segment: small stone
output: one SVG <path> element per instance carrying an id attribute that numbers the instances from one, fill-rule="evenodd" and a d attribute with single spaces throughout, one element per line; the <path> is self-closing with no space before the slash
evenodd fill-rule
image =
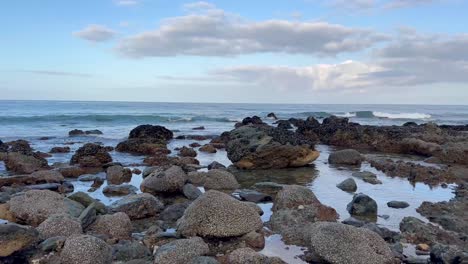
<path id="1" fill-rule="evenodd" d="M 357 186 L 355 180 L 351 178 L 348 178 L 337 185 L 338 188 L 344 191 L 349 192 L 355 192 L 357 190 Z"/>
<path id="2" fill-rule="evenodd" d="M 387 203 L 387 206 L 391 208 L 401 209 L 406 208 L 410 206 L 409 203 L 408 203 L 404 201 L 391 201 Z"/>

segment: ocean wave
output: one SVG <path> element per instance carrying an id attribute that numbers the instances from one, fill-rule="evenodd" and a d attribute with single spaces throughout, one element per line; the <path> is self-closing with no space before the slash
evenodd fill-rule
<path id="1" fill-rule="evenodd" d="M 299 116 L 308 116 L 306 117 L 312 116 L 319 119 L 328 117 L 334 115 L 339 117 L 354 118 L 368 118 L 391 119 L 408 119 L 423 120 L 432 118 L 432 116 L 428 114 L 420 113 L 390 113 L 375 111 L 357 111 L 353 112 L 352 111 L 348 112 L 303 112 L 296 114 Z"/>
<path id="2" fill-rule="evenodd" d="M 428 114 L 420 113 L 393 113 L 377 112 L 373 112 L 373 115 L 376 117 L 380 118 L 399 119 L 417 119 L 421 120 L 426 119 L 430 119 L 432 116 Z"/>

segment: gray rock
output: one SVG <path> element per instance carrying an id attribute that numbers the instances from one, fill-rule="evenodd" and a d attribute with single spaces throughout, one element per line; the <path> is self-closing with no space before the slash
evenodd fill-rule
<path id="1" fill-rule="evenodd" d="M 196 199 L 203 194 L 202 193 L 197 187 L 193 185 L 188 183 L 189 184 L 185 184 L 183 188 L 183 192 L 184 196 L 191 200 L 195 200 Z"/>
<path id="2" fill-rule="evenodd" d="M 263 224 L 257 211 L 245 203 L 241 202 L 226 194 L 216 191 L 208 191 L 192 203 L 185 211 L 184 216 L 178 221 L 178 233 L 187 236 L 218 237 L 219 238 L 236 236 L 240 236 L 262 228 Z"/>
<path id="3" fill-rule="evenodd" d="M 130 182 L 132 177 L 132 173 L 130 169 L 122 167 L 123 166 L 115 165 L 117 166 L 112 166 L 107 169 L 106 174 L 106 178 L 109 184 L 115 185 L 119 185 L 123 183 Z"/>
<path id="4" fill-rule="evenodd" d="M 404 201 L 391 201 L 387 203 L 387 206 L 391 208 L 395 208 L 400 209 L 409 207 L 409 203 L 408 203 Z"/>
<path id="5" fill-rule="evenodd" d="M 45 252 L 58 251 L 62 249 L 67 238 L 62 236 L 58 236 L 56 237 L 52 237 L 45 240 L 39 244 L 39 248 L 43 251 Z"/>
<path id="6" fill-rule="evenodd" d="M 303 186 L 295 185 L 284 185 L 280 191 L 277 194 L 274 201 L 273 211 L 283 209 L 296 209 L 300 206 L 319 204 L 320 203 L 312 191 L 308 188 Z"/>
<path id="7" fill-rule="evenodd" d="M 100 179 L 104 180 L 106 178 L 104 174 L 86 174 L 78 177 L 78 181 L 88 182 L 89 181 L 95 181 L 96 179 Z"/>
<path id="8" fill-rule="evenodd" d="M 136 194 L 138 190 L 135 186 L 128 184 L 124 184 L 120 185 L 109 185 L 105 187 L 104 186 L 103 193 L 107 196 L 123 196 L 132 194 Z"/>
<path id="9" fill-rule="evenodd" d="M 0 257 L 5 257 L 9 256 L 14 253 L 22 250 L 30 246 L 35 244 L 39 239 L 39 233 L 33 227 L 23 226 L 11 223 L 6 224 L 0 224 Z"/>
<path id="10" fill-rule="evenodd" d="M 152 167 L 147 167 L 143 170 L 142 174 L 143 178 L 145 178 L 149 176 L 150 174 L 159 169 L 159 167 L 155 166 L 150 166 Z"/>
<path id="11" fill-rule="evenodd" d="M 347 210 L 352 216 L 363 217 L 367 217 L 371 219 L 376 219 L 377 217 L 377 203 L 370 197 L 364 194 L 360 193 L 355 195 L 354 196 L 352 200 L 347 206 Z"/>
<path id="12" fill-rule="evenodd" d="M 204 256 L 200 256 L 193 259 L 189 262 L 187 263 L 190 264 L 219 264 L 219 263 L 215 258 L 211 257 Z"/>
<path id="13" fill-rule="evenodd" d="M 111 204 L 108 208 L 113 212 L 122 212 L 128 215 L 132 219 L 138 219 L 150 217 L 156 215 L 164 209 L 163 203 L 158 199 L 152 195 L 147 193 L 141 193 L 143 194 L 131 195 L 123 198 Z"/>
<path id="14" fill-rule="evenodd" d="M 42 239 L 46 239 L 58 236 L 69 237 L 73 235 L 79 235 L 83 233 L 81 223 L 75 218 L 73 218 L 67 214 L 57 214 L 51 216 L 41 223 L 37 228 L 39 232 Z"/>
<path id="15" fill-rule="evenodd" d="M 94 203 L 95 204 L 95 208 L 99 213 L 104 214 L 108 211 L 105 205 L 101 202 L 93 198 L 86 193 L 82 192 L 77 192 L 68 196 L 68 198 L 81 204 L 85 207 L 87 207 L 92 204 Z"/>
<path id="16" fill-rule="evenodd" d="M 350 217 L 342 221 L 343 224 L 345 224 L 357 227 L 361 227 L 365 225 L 366 223 L 366 222 L 359 219 L 357 219 L 353 217 Z"/>
<path id="17" fill-rule="evenodd" d="M 179 239 L 164 245 L 160 247 L 156 250 L 155 255 L 154 263 L 163 264 L 185 264 L 189 262 L 195 258 L 209 253 L 209 248 L 207 244 L 201 238 L 197 237 L 193 237 L 189 239 Z"/>
<path id="18" fill-rule="evenodd" d="M 66 264 L 110 264 L 112 261 L 112 251 L 111 247 L 102 240 L 98 238 L 88 235 L 81 235 L 68 238 L 65 242 L 64 246 L 61 252 L 60 257 L 61 263 Z"/>
<path id="19" fill-rule="evenodd" d="M 351 178 L 348 178 L 337 185 L 338 188 L 344 191 L 349 192 L 355 192 L 357 190 L 357 186 L 355 180 Z"/>
<path id="20" fill-rule="evenodd" d="M 261 254 L 250 248 L 241 248 L 235 250 L 228 255 L 228 263 L 233 264 L 242 264 L 246 263 L 253 264 L 271 264 L 276 263 L 280 264 L 285 262 L 281 261 L 275 260 L 275 258 L 270 258 L 266 256 Z"/>
<path id="21" fill-rule="evenodd" d="M 186 202 L 184 203 L 178 203 L 170 205 L 164 209 L 164 210 L 160 215 L 160 219 L 166 222 L 172 223 L 175 222 L 182 217 L 186 209 L 189 205 L 190 204 Z"/>
<path id="22" fill-rule="evenodd" d="M 189 173 L 189 181 L 196 185 L 201 185 L 207 189 L 220 190 L 233 190 L 239 188 L 239 185 L 234 175 L 231 173 L 225 170 L 216 169 L 212 169 L 207 172 L 199 172 Z"/>
<path id="23" fill-rule="evenodd" d="M 90 205 L 81 213 L 81 214 L 78 218 L 78 219 L 80 222 L 82 227 L 85 229 L 88 227 L 96 220 L 97 216 L 96 204 L 94 203 Z"/>
<path id="24" fill-rule="evenodd" d="M 346 149 L 344 150 L 335 151 L 329 155 L 328 161 L 330 164 L 351 165 L 360 165 L 361 163 L 364 159 L 361 154 L 357 151 L 353 149 Z"/>
<path id="25" fill-rule="evenodd" d="M 227 169 L 225 168 L 227 167 L 222 164 L 216 161 L 214 161 L 208 165 L 208 170 L 217 169 Z"/>
<path id="26" fill-rule="evenodd" d="M 160 172 L 156 171 L 149 176 L 143 180 L 140 187 L 143 192 L 154 194 L 167 193 L 182 192 L 183 187 L 187 179 L 187 176 L 184 171 L 179 166 L 173 166 L 168 169 L 164 171 Z"/>
<path id="27" fill-rule="evenodd" d="M 124 213 L 119 212 L 112 215 L 103 215 L 99 216 L 93 224 L 89 228 L 89 232 L 96 234 L 104 235 L 110 238 L 113 238 L 125 240 L 130 240 L 133 227 L 129 217 Z"/>
<path id="28" fill-rule="evenodd" d="M 271 182 L 259 182 L 254 184 L 254 189 L 256 189 L 258 191 L 266 193 L 270 195 L 276 195 L 276 193 L 283 189 L 283 185 L 277 183 Z"/>
<path id="29" fill-rule="evenodd" d="M 272 197 L 266 194 L 254 190 L 250 190 L 244 189 L 239 191 L 239 196 L 242 200 L 256 203 L 272 201 Z"/>
<path id="30" fill-rule="evenodd" d="M 116 261 L 128 261 L 136 259 L 146 259 L 151 257 L 151 253 L 147 247 L 142 244 L 138 242 L 134 242 L 128 241 L 123 240 L 113 246 L 112 250 L 113 260 Z"/>

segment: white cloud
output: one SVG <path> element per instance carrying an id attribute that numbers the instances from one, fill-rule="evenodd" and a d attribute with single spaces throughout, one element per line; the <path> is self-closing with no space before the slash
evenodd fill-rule
<path id="1" fill-rule="evenodd" d="M 434 0 L 390 0 L 392 1 L 388 1 L 388 3 L 384 5 L 385 7 L 390 9 L 403 8 L 409 8 L 422 5 L 429 4 L 430 4 L 436 1 Z"/>
<path id="2" fill-rule="evenodd" d="M 374 44 L 385 39 L 385 37 L 368 29 L 352 28 L 340 25 L 323 22 L 302 22 L 283 20 L 249 21 L 221 10 L 206 2 L 198 2 L 185 5 L 184 9 L 190 13 L 186 15 L 163 20 L 161 26 L 155 30 L 143 32 L 123 39 L 117 48 L 118 52 L 131 57 L 153 57 L 186 55 L 209 56 L 232 56 L 247 54 L 269 52 L 297 54 L 311 54 L 323 56 L 334 56 L 341 53 L 359 51 L 369 48 Z"/>
<path id="3" fill-rule="evenodd" d="M 375 0 L 335 0 L 331 2 L 331 6 L 338 8 L 348 9 L 357 10 L 363 10 L 373 8 L 377 6 L 377 1 Z"/>
<path id="4" fill-rule="evenodd" d="M 80 38 L 93 42 L 101 42 L 106 41 L 111 39 L 115 36 L 116 32 L 104 26 L 100 25 L 89 25 L 83 29 L 79 31 L 73 32 L 73 35 Z"/>
<path id="5" fill-rule="evenodd" d="M 121 6 L 133 6 L 139 4 L 139 1 L 137 0 L 116 0 L 114 1 L 116 5 Z"/>

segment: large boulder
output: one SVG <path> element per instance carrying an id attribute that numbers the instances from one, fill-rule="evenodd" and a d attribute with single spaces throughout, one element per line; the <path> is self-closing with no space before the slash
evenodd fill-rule
<path id="1" fill-rule="evenodd" d="M 263 225 L 260 217 L 256 210 L 250 206 L 224 193 L 212 190 L 205 193 L 191 204 L 185 211 L 183 217 L 179 220 L 178 225 L 177 232 L 185 236 L 217 237 L 218 238 L 241 236 L 250 232 L 261 229 Z"/>
<path id="2" fill-rule="evenodd" d="M 209 248 L 207 244 L 199 237 L 193 237 L 189 239 L 180 239 L 173 241 L 158 248 L 155 253 L 154 259 L 154 263 L 163 264 L 184 264 L 188 263 L 195 258 L 209 253 Z"/>
<path id="3" fill-rule="evenodd" d="M 228 154 L 228 158 L 232 161 L 235 166 L 242 169 L 266 169 L 275 168 L 298 167 L 305 166 L 318 158 L 319 154 L 313 147 L 313 142 L 304 139 L 296 133 L 291 131 L 265 126 L 245 125 L 230 132 L 226 150 Z"/>
<path id="4" fill-rule="evenodd" d="M 7 154 L 5 162 L 5 166 L 8 170 L 13 172 L 17 174 L 29 174 L 39 170 L 48 169 L 48 164 L 47 160 L 40 156 L 36 154 L 27 155 L 19 152 L 11 152 Z"/>
<path id="5" fill-rule="evenodd" d="M 182 192 L 184 186 L 187 179 L 187 175 L 179 166 L 173 166 L 168 169 L 164 171 L 156 171 L 149 176 L 143 180 L 140 187 L 143 192 L 154 194 L 167 193 Z"/>
<path id="6" fill-rule="evenodd" d="M 132 177 L 132 173 L 130 169 L 126 168 L 123 168 L 123 167 L 119 165 L 115 165 L 108 168 L 107 167 L 106 176 L 107 180 L 109 184 L 118 185 L 122 184 L 123 183 L 130 182 Z"/>
<path id="7" fill-rule="evenodd" d="M 14 215 L 18 222 L 34 226 L 37 226 L 53 214 L 67 214 L 73 217 L 78 217 L 84 209 L 84 206 L 57 193 L 46 190 L 31 190 L 12 197 L 8 203 L 10 212 Z"/>
<path id="8" fill-rule="evenodd" d="M 93 236 L 87 235 L 81 235 L 68 238 L 65 243 L 60 255 L 60 260 L 62 264 L 110 264 L 112 261 L 112 248 L 104 241 L 100 239 Z"/>
<path id="9" fill-rule="evenodd" d="M 376 219 L 377 215 L 377 209 L 378 209 L 376 201 L 370 197 L 364 194 L 360 193 L 355 195 L 354 195 L 352 200 L 347 206 L 347 210 L 352 216 L 368 218 L 372 219 Z"/>
<path id="10" fill-rule="evenodd" d="M 101 167 L 107 163 L 112 162 L 112 158 L 105 148 L 97 144 L 91 143 L 87 143 L 78 149 L 72 157 L 70 163 L 72 165 L 77 164 L 83 167 Z"/>
<path id="11" fill-rule="evenodd" d="M 363 263 L 370 264 L 387 264 L 396 263 L 391 250 L 385 241 L 376 233 L 367 229 L 355 227 L 339 223 L 323 222 L 317 222 L 310 226 L 306 235 L 309 249 L 314 256 L 325 263 L 336 264 L 346 263 L 349 264 L 359 264 Z"/>
<path id="12" fill-rule="evenodd" d="M 164 127 L 160 126 L 146 125 L 140 125 L 131 131 L 127 140 L 122 142 L 117 145 L 116 150 L 122 152 L 126 152 L 140 154 L 146 154 L 148 155 L 157 154 L 168 150 L 166 148 L 167 141 L 173 138 L 173 133 L 169 130 Z"/>
<path id="13" fill-rule="evenodd" d="M 361 163 L 364 159 L 361 154 L 357 151 L 353 149 L 346 149 L 344 150 L 335 151 L 329 155 L 328 161 L 330 164 L 349 165 L 360 165 Z"/>
<path id="14" fill-rule="evenodd" d="M 104 235 L 109 238 L 113 238 L 121 240 L 127 240 L 131 239 L 132 229 L 132 224 L 130 218 L 124 213 L 120 212 L 110 215 L 102 215 L 98 216 L 94 223 L 89 227 L 89 232 L 96 234 Z"/>
<path id="15" fill-rule="evenodd" d="M 39 234 L 34 228 L 27 226 L 23 226 L 12 223 L 8 223 L 6 224 L 0 224 L 0 257 L 6 257 L 18 251 L 20 251 L 34 244 L 39 241 Z"/>
<path id="16" fill-rule="evenodd" d="M 39 232 L 42 239 L 47 239 L 53 237 L 59 236 L 68 237 L 74 235 L 78 235 L 83 233 L 81 223 L 76 219 L 67 214 L 57 214 L 51 216 L 41 223 L 37 228 Z"/>
<path id="17" fill-rule="evenodd" d="M 147 193 L 143 193 L 141 194 L 127 196 L 111 204 L 108 208 L 113 212 L 122 212 L 128 215 L 132 219 L 139 219 L 154 216 L 161 212 L 165 208 L 162 202 L 152 195 Z"/>
<path id="18" fill-rule="evenodd" d="M 225 170 L 216 169 L 212 169 L 207 172 L 195 172 L 189 173 L 188 178 L 193 184 L 205 187 L 206 189 L 223 190 L 233 190 L 239 188 L 239 185 L 234 175 L 231 173 Z"/>

